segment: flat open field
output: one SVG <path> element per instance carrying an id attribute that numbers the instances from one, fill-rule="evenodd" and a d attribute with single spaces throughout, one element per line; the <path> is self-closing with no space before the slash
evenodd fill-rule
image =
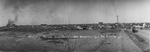
<path id="1" fill-rule="evenodd" d="M 3 52 L 13 51 L 16 52 L 35 52 L 33 51 L 40 52 L 143 52 L 143 50 L 137 46 L 127 34 L 124 30 L 113 29 L 111 30 L 69 30 L 61 31 L 57 30 L 48 32 L 32 33 L 28 32 L 0 32 L 0 50 Z M 47 40 L 42 40 L 39 38 L 38 37 L 44 35 L 48 36 L 53 35 L 61 35 L 78 36 L 89 36 L 93 38 L 90 38 L 79 38 L 64 40 L 60 40 L 60 42 L 51 41 Z M 95 36 L 99 38 L 94 38 Z M 99 37 L 98 36 L 101 36 Z"/>

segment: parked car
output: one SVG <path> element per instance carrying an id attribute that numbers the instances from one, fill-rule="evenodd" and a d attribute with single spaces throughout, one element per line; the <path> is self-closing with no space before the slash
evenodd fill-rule
<path id="1" fill-rule="evenodd" d="M 134 33 L 138 32 L 138 31 L 134 26 L 132 29 L 133 34 Z"/>

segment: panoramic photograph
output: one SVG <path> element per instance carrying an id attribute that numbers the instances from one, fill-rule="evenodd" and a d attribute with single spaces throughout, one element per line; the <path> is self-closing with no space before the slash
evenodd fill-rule
<path id="1" fill-rule="evenodd" d="M 150 0 L 0 0 L 0 52 L 150 52 Z"/>

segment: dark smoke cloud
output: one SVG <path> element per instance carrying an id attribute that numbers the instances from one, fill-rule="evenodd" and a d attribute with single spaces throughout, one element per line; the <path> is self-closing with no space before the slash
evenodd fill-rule
<path id="1" fill-rule="evenodd" d="M 14 7 L 18 8 L 19 7 L 23 7 L 33 4 L 41 2 L 75 2 L 73 3 L 77 2 L 81 2 L 84 3 L 93 1 L 97 1 L 99 0 L 1 0 L 4 2 L 4 6 L 7 8 L 8 7 Z M 104 1 L 104 0 L 100 0 L 100 1 Z M 105 1 L 109 1 L 107 0 L 106 0 Z"/>
<path id="2" fill-rule="evenodd" d="M 19 7 L 23 7 L 28 5 L 40 2 L 44 2 L 49 1 L 51 0 L 1 0 L 5 2 L 4 4 L 6 8 L 7 7 L 14 6 L 12 7 L 16 6 Z"/>
<path id="3" fill-rule="evenodd" d="M 49 15 L 48 15 L 49 17 L 48 18 L 46 17 L 45 19 L 50 19 L 50 21 L 49 22 L 45 22 L 47 23 L 51 22 L 52 23 L 63 23 L 70 20 L 70 21 L 72 20 L 70 17 L 77 15 L 78 15 L 78 13 L 80 13 L 79 15 L 79 16 L 74 17 L 73 19 L 78 19 L 80 18 L 75 18 L 78 17 L 82 17 L 80 16 L 86 17 L 84 16 L 88 17 L 85 15 L 89 15 L 89 12 L 85 12 L 92 9 L 88 6 L 90 3 L 96 2 L 99 0 L 93 0 L 95 1 L 91 0 L 1 0 L 3 1 L 4 9 L 9 10 L 11 7 L 12 11 L 13 15 L 14 13 L 14 17 L 13 17 L 15 21 L 16 22 L 20 20 L 17 20 L 21 18 L 21 19 L 25 16 L 21 16 L 25 14 L 23 13 L 27 11 L 25 10 L 21 10 L 25 8 L 26 8 L 31 5 L 35 5 L 32 7 L 30 7 L 33 14 L 28 14 L 32 16 L 33 15 L 37 17 L 30 17 L 27 19 L 25 19 L 31 21 L 28 23 L 34 24 L 38 24 L 40 20 L 42 22 L 40 19 L 43 17 L 44 18 L 42 15 L 46 15 L 44 14 L 42 14 L 42 9 L 40 9 L 38 8 L 44 7 L 44 8 L 48 8 L 50 10 L 45 11 L 45 12 L 49 11 Z M 65 9 L 72 8 L 70 7 L 74 6 L 72 7 L 76 9 L 74 11 L 70 10 L 70 13 L 73 13 L 71 14 L 70 15 L 68 10 Z M 45 4 L 47 4 L 47 6 L 46 7 L 42 6 Z M 86 13 L 82 15 L 80 15 L 80 14 L 82 13 Z M 69 20 L 65 19 L 67 18 L 70 18 Z M 89 18 L 85 19 L 85 20 L 90 21 L 86 19 L 88 19 Z M 37 19 L 35 20 L 30 20 L 32 19 Z M 41 16 L 40 18 L 39 15 L 41 15 Z M 87 21 L 83 22 L 85 23 Z M 44 21 L 46 21 L 44 20 L 42 20 Z M 41 3 L 43 4 L 40 4 Z M 51 6 L 48 6 L 49 5 Z M 66 11 L 63 11 L 64 10 Z M 46 20 L 47 21 L 49 20 Z"/>
<path id="4" fill-rule="evenodd" d="M 1 0 L 1 2 L 3 2 L 4 9 L 8 9 L 12 8 L 12 10 L 13 8 L 12 13 L 14 13 L 15 17 L 14 16 L 14 21 L 17 22 L 19 15 L 18 13 L 22 12 L 18 9 L 20 9 L 26 6 L 37 3 L 42 2 L 46 2 L 51 0 Z"/>
<path id="5" fill-rule="evenodd" d="M 41 2 L 46 2 L 51 0 L 1 0 L 2 3 L 4 7 L 4 9 L 9 10 L 11 7 L 12 11 L 13 15 L 14 13 L 14 21 L 17 22 L 19 17 L 20 17 L 20 14 L 17 14 L 22 12 L 19 10 L 29 5 Z"/>
<path id="6" fill-rule="evenodd" d="M 131 20 L 130 16 L 133 17 L 141 15 L 143 11 L 146 12 L 145 10 L 147 10 L 149 10 L 149 8 L 147 9 L 146 6 L 149 6 L 147 1 L 147 5 L 146 5 L 144 1 L 142 5 L 142 1 L 138 1 L 132 0 L 131 1 L 127 0 L 0 0 L 1 1 L 0 6 L 0 26 L 6 24 L 8 19 L 13 19 L 15 22 L 15 24 L 24 25 L 43 24 L 41 23 L 50 24 L 55 24 L 70 23 L 89 23 L 106 22 L 116 22 L 116 13 L 119 15 L 119 21 L 124 21 L 122 22 L 131 21 L 135 21 L 135 19 L 133 19 Z M 146 14 L 145 14 L 144 16 L 150 16 Z M 145 8 L 146 9 L 144 10 L 141 9 Z M 115 13 L 115 10 L 117 11 Z M 143 6 L 145 5 L 145 7 L 144 7 Z M 3 9 L 1 8 L 4 7 Z M 137 12 L 140 11 L 142 12 Z M 149 14 L 148 11 L 147 13 Z M 115 9 L 113 8 L 117 8 Z M 140 17 L 139 19 L 141 19 Z M 138 7 L 140 8 L 137 8 Z M 128 17 L 130 18 L 127 18 Z"/>

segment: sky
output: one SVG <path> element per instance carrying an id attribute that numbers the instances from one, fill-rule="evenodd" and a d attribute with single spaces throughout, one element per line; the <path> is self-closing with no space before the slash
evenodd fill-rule
<path id="1" fill-rule="evenodd" d="M 111 23 L 116 23 L 117 21 L 116 15 L 120 16 L 119 17 L 119 21 L 120 23 L 131 22 L 150 22 L 150 0 L 0 0 L 0 26 L 4 26 L 8 23 L 8 19 L 14 20 L 16 25 L 31 25 L 48 24 L 68 24 L 66 23 L 75 24 L 98 23 L 98 22 Z"/>

